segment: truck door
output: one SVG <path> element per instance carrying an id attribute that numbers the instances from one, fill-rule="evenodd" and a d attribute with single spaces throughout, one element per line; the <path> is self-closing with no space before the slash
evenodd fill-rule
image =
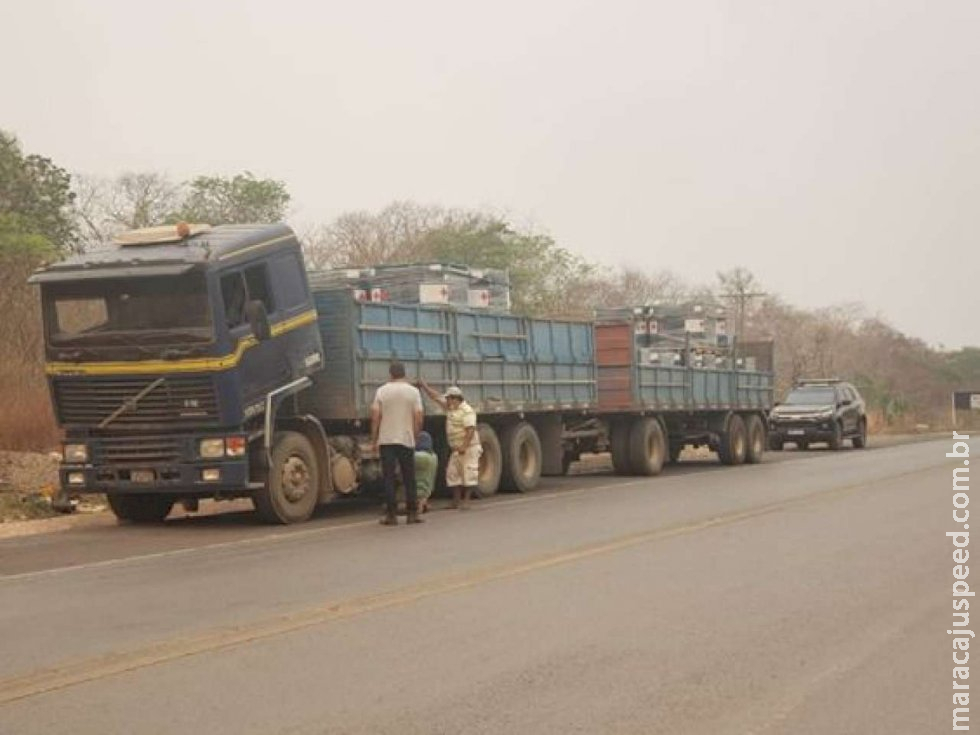
<path id="1" fill-rule="evenodd" d="M 273 301 L 266 262 L 256 262 L 223 274 L 220 281 L 225 315 L 225 321 L 231 339 L 232 349 L 240 352 L 239 374 L 241 378 L 242 402 L 247 404 L 263 396 L 269 391 L 287 382 L 289 374 L 288 365 L 280 352 L 279 346 L 273 339 L 264 342 L 255 340 L 246 313 L 245 305 L 250 301 L 262 302 L 271 321 L 274 317 L 276 309 Z"/>

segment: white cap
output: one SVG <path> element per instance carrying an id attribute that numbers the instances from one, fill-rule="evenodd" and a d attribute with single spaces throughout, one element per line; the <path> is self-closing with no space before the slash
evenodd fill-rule
<path id="1" fill-rule="evenodd" d="M 461 389 L 457 386 L 450 386 L 444 395 L 444 398 L 456 397 L 462 399 L 463 397 L 463 393 Z"/>

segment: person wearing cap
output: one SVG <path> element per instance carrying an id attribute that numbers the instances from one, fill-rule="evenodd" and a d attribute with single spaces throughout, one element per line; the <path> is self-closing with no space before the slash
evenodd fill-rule
<path id="1" fill-rule="evenodd" d="M 386 512 L 380 523 L 394 527 L 397 523 L 396 466 L 400 467 L 402 479 L 405 487 L 408 524 L 421 523 L 418 513 L 414 457 L 416 437 L 422 429 L 423 411 L 421 396 L 417 388 L 406 380 L 404 364 L 394 361 L 389 368 L 390 380 L 378 389 L 372 407 L 372 445 L 380 455 L 385 490 Z"/>
<path id="2" fill-rule="evenodd" d="M 419 513 L 428 513 L 428 502 L 434 487 L 438 464 L 438 460 L 433 450 L 433 438 L 427 431 L 421 431 L 418 436 L 415 449 L 414 459 Z"/>
<path id="3" fill-rule="evenodd" d="M 472 489 L 478 485 L 479 473 L 479 460 L 482 450 L 477 429 L 477 413 L 465 400 L 462 390 L 457 386 L 451 386 L 442 396 L 420 379 L 419 387 L 446 412 L 446 434 L 451 453 L 447 463 L 446 476 L 446 484 L 451 489 L 453 498 L 452 507 L 465 509 L 468 505 Z"/>

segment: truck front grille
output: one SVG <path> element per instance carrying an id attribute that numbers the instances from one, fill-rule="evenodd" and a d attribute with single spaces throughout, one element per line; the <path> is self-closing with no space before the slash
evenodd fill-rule
<path id="1" fill-rule="evenodd" d="M 108 465 L 119 465 L 175 463 L 181 459 L 181 447 L 180 440 L 176 437 L 159 436 L 153 437 L 137 437 L 104 437 L 100 439 L 100 463 Z"/>
<path id="2" fill-rule="evenodd" d="M 199 425 L 216 422 L 218 418 L 218 408 L 212 377 L 166 377 L 166 379 L 132 406 L 123 411 L 106 427 L 153 427 L 160 426 Z M 154 382 L 157 377 L 87 378 L 73 376 L 57 378 L 54 383 L 55 401 L 63 424 L 79 426 L 97 426 Z"/>

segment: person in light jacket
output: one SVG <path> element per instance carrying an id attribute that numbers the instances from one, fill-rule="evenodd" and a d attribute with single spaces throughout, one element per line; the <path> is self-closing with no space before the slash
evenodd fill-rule
<path id="1" fill-rule="evenodd" d="M 472 489 L 478 485 L 479 475 L 479 461 L 482 451 L 477 428 L 477 413 L 465 400 L 462 390 L 456 386 L 451 386 L 442 396 L 420 379 L 419 387 L 434 401 L 443 408 L 446 414 L 446 434 L 451 453 L 447 464 L 446 475 L 446 484 L 451 489 L 453 498 L 451 508 L 467 509 Z"/>

